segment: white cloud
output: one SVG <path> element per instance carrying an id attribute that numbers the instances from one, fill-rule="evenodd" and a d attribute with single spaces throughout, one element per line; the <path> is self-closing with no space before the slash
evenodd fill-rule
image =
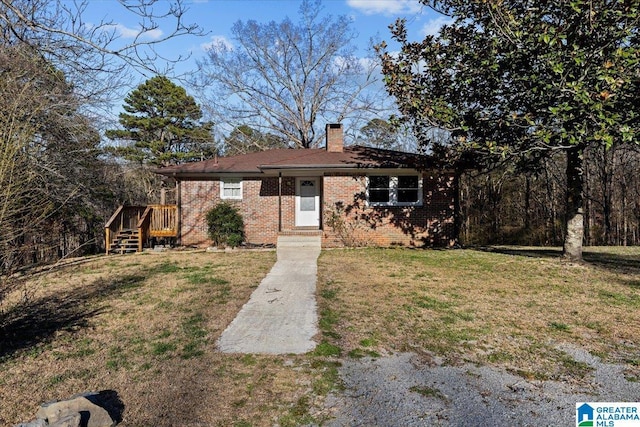
<path id="1" fill-rule="evenodd" d="M 209 42 L 203 43 L 200 45 L 201 49 L 207 51 L 212 49 L 218 51 L 222 48 L 229 50 L 233 50 L 233 45 L 229 39 L 224 36 L 220 35 L 212 35 Z"/>
<path id="2" fill-rule="evenodd" d="M 413 13 L 417 13 L 422 9 L 422 5 L 416 0 L 347 0 L 348 6 L 358 10 L 365 14 L 370 15 L 374 14 L 395 15 Z"/>
<path id="3" fill-rule="evenodd" d="M 448 25 L 454 23 L 453 19 L 446 17 L 442 16 L 437 18 L 430 20 L 424 24 L 420 32 L 422 36 L 432 35 L 436 35 L 439 31 L 444 25 Z"/>
<path id="4" fill-rule="evenodd" d="M 142 33 L 142 37 L 151 39 L 155 40 L 161 38 L 163 34 L 162 30 L 158 29 L 154 29 L 152 30 L 146 31 Z"/>
<path id="5" fill-rule="evenodd" d="M 128 39 L 132 39 L 138 37 L 151 40 L 156 40 L 162 37 L 163 33 L 159 28 L 144 31 L 140 28 L 129 28 L 122 24 L 116 24 L 112 25 L 106 26 L 106 28 L 111 29 L 117 33 L 121 37 Z"/>

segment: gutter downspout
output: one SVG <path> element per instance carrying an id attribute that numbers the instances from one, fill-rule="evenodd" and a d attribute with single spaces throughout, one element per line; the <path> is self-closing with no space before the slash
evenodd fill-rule
<path id="1" fill-rule="evenodd" d="M 279 172 L 278 179 L 278 232 L 280 233 L 282 230 L 282 172 Z"/>
<path id="2" fill-rule="evenodd" d="M 176 212 L 177 219 L 176 217 L 177 223 L 176 225 L 177 231 L 176 245 L 181 245 L 182 235 L 181 231 L 182 225 L 181 217 L 182 213 L 182 208 L 181 206 L 182 202 L 181 180 L 177 179 L 174 172 L 174 178 L 176 181 L 176 203 L 177 207 Z"/>

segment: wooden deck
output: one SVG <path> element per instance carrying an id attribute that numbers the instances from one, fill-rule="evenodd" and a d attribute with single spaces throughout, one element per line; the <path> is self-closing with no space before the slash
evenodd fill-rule
<path id="1" fill-rule="evenodd" d="M 157 204 L 145 206 L 120 206 L 105 225 L 105 239 L 106 253 L 117 253 L 140 252 L 148 245 L 152 238 L 178 238 L 178 214 L 177 205 L 163 205 Z"/>

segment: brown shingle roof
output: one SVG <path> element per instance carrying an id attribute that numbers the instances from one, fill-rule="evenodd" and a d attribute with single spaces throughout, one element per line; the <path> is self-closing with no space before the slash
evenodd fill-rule
<path id="1" fill-rule="evenodd" d="M 263 173 L 267 170 L 290 169 L 328 169 L 395 168 L 424 169 L 433 167 L 433 159 L 427 156 L 410 153 L 359 146 L 345 147 L 343 152 L 329 152 L 324 149 L 276 149 L 208 160 L 167 167 L 155 171 L 160 174 L 170 176 L 190 176 L 220 174 Z"/>

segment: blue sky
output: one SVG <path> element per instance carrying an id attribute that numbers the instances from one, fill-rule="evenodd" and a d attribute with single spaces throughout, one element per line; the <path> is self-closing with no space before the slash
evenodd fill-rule
<path id="1" fill-rule="evenodd" d="M 208 42 L 222 40 L 233 44 L 230 34 L 231 26 L 238 20 L 255 20 L 259 22 L 280 21 L 288 16 L 296 22 L 300 0 L 184 0 L 189 10 L 184 17 L 185 22 L 198 24 L 208 34 L 203 37 L 181 37 L 164 43 L 159 51 L 166 56 L 176 58 L 179 54 L 186 55 L 190 54 L 190 59 L 177 67 L 177 71 L 181 73 L 195 70 L 195 60 L 204 56 Z M 348 15 L 352 20 L 354 29 L 359 35 L 357 42 L 360 52 L 364 56 L 371 37 L 390 42 L 388 26 L 401 16 L 407 19 L 410 39 L 421 40 L 427 33 L 433 33 L 447 20 L 414 0 L 323 0 L 324 13 L 335 15 Z M 139 25 L 136 17 L 123 8 L 116 0 L 90 0 L 84 18 L 86 22 L 96 24 L 101 21 L 112 21 L 123 42 L 130 42 L 139 31 Z M 143 36 L 150 40 L 159 38 L 171 31 L 170 27 L 161 25 L 159 29 Z M 164 0 L 158 0 L 159 7 L 166 7 L 169 3 Z M 145 79 L 141 75 L 140 82 L 132 82 L 134 87 Z"/>

